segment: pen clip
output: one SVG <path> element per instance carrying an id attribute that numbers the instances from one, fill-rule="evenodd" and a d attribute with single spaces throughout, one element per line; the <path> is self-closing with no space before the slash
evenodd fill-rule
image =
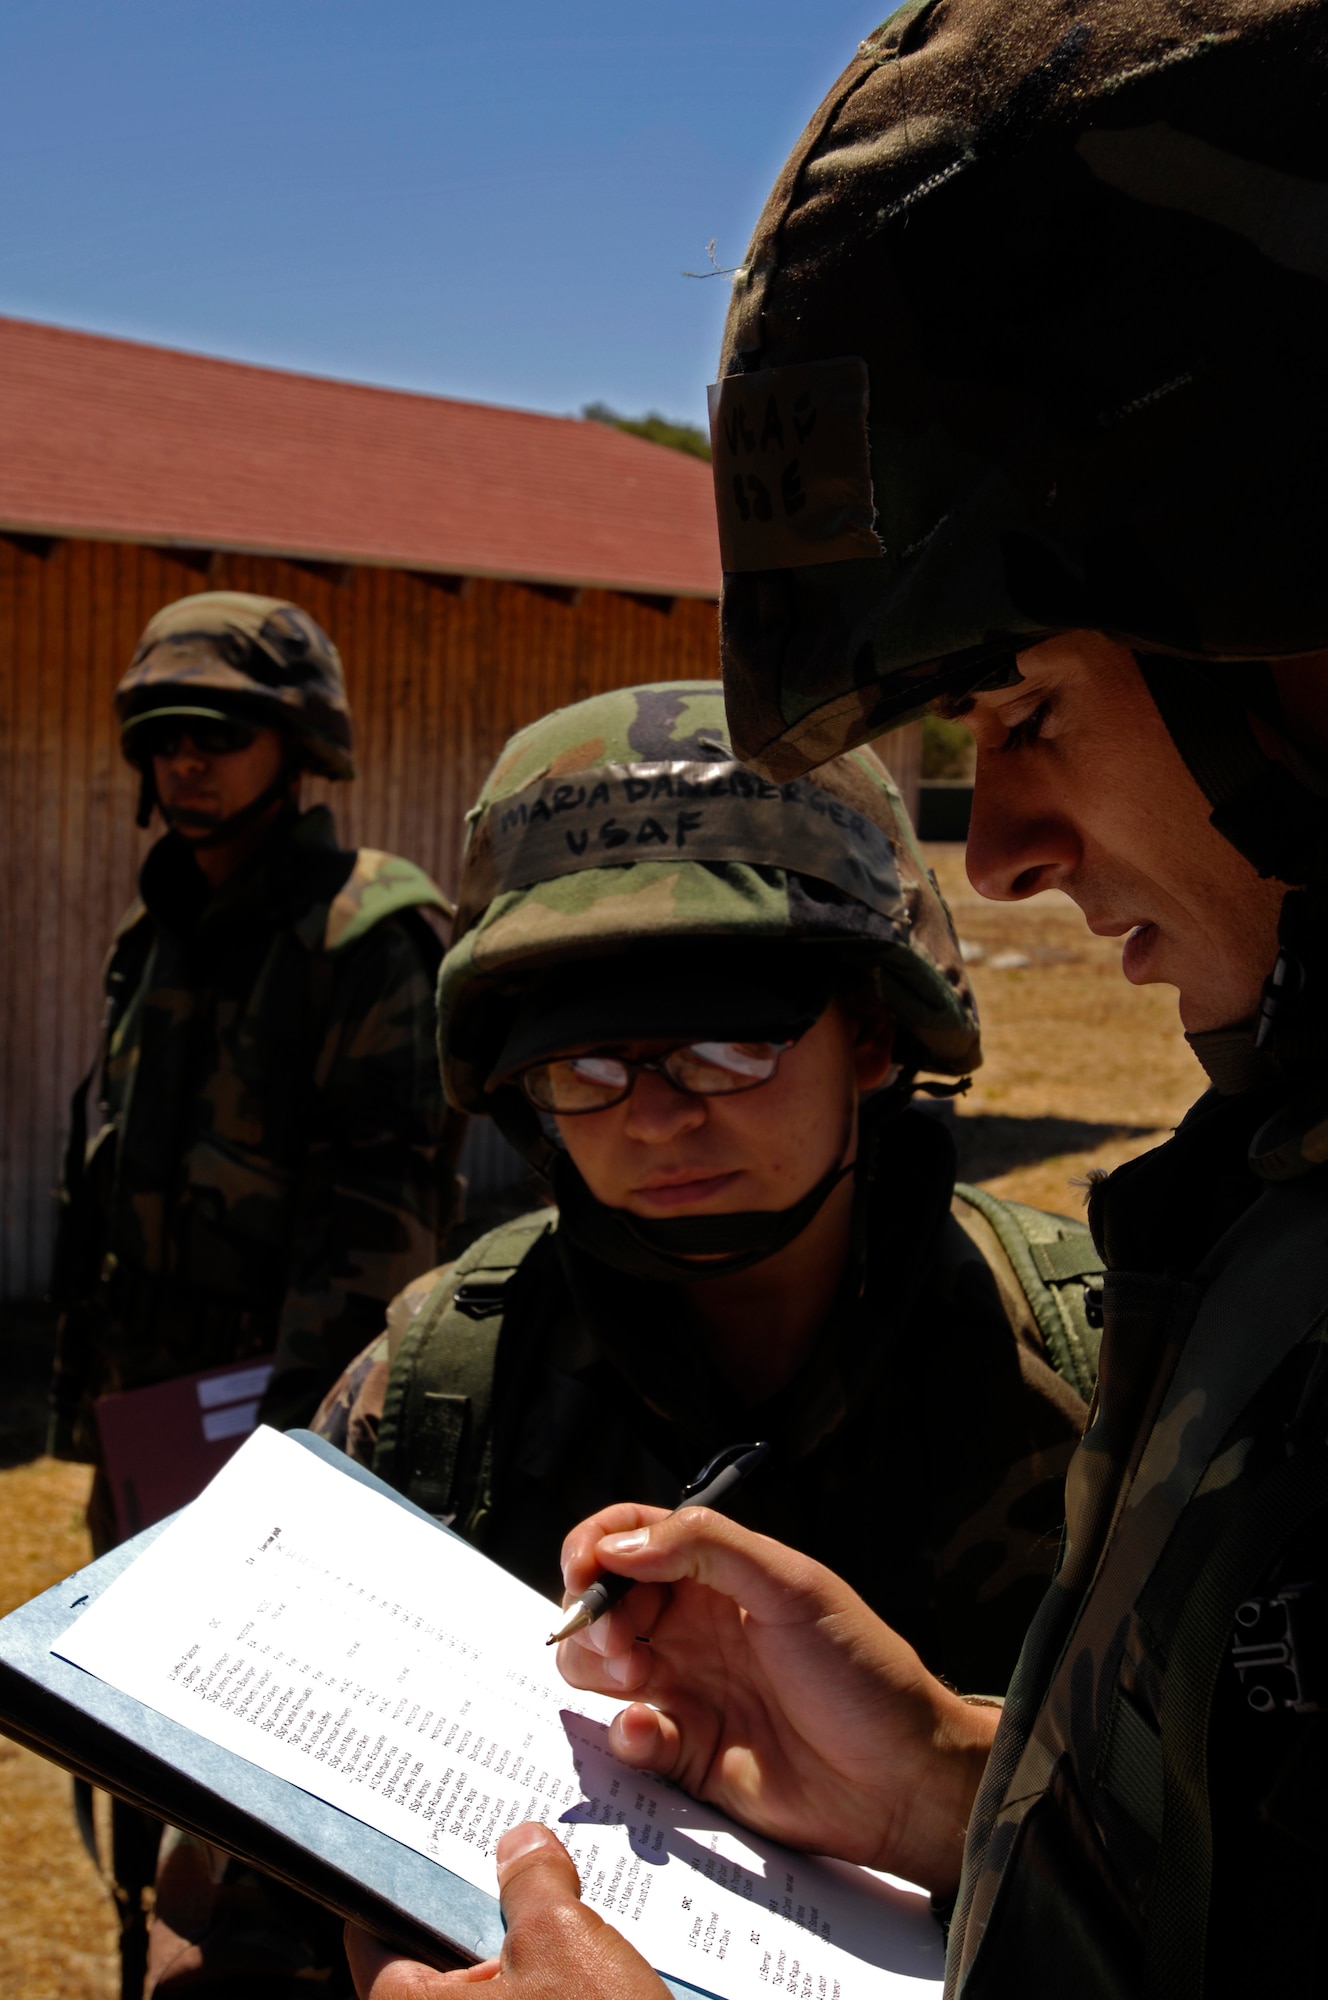
<path id="1" fill-rule="evenodd" d="M 773 1447 L 767 1442 L 754 1442 L 734 1444 L 718 1452 L 683 1489 L 679 1504 L 684 1505 L 697 1493 L 703 1490 L 724 1469 L 742 1459 L 759 1454 L 758 1463 L 768 1457 Z"/>

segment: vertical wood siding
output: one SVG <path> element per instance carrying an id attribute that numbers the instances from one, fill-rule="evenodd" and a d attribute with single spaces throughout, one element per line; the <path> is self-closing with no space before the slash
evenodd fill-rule
<path id="1" fill-rule="evenodd" d="M 311 785 L 306 795 L 333 805 L 344 841 L 408 854 L 450 891 L 455 885 L 465 809 L 505 737 L 547 710 L 610 687 L 664 678 L 712 678 L 716 670 L 715 606 L 704 600 L 677 600 L 668 612 L 618 593 L 589 590 L 569 604 L 522 585 L 476 579 L 459 591 L 406 572 L 356 567 L 338 577 L 315 567 L 266 558 L 219 555 L 205 569 L 169 552 L 112 543 L 63 541 L 39 556 L 0 536 L 0 903 L 0 1298 L 30 1297 L 49 1283 L 54 1206 L 69 1095 L 96 1052 L 102 966 L 112 931 L 131 899 L 148 839 L 135 828 L 136 780 L 120 756 L 110 697 L 145 623 L 160 605 L 198 590 L 232 588 L 295 600 L 329 630 L 343 654 L 355 720 L 360 777 L 353 786 Z M 882 744 L 912 804 L 916 802 L 917 731 L 904 731 Z"/>

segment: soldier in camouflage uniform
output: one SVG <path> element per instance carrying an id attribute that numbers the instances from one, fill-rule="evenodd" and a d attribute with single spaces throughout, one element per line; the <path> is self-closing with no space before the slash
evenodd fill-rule
<path id="1" fill-rule="evenodd" d="M 1067 1555 L 1034 1623 L 1001 1717 L 955 1697 L 831 1575 L 716 1518 L 613 1508 L 568 1539 L 566 1576 L 575 1591 L 603 1564 L 645 1584 L 563 1660 L 574 1684 L 641 1696 L 614 1727 L 618 1750 L 787 1839 L 909 1875 L 952 1911 L 946 1990 L 967 2000 L 1321 1991 L 1328 1965 L 1324 1886 L 1328 1729 L 1328 653 L 1325 323 L 1328 319 L 1328 10 L 1320 0 L 915 0 L 861 46 L 781 175 L 738 278 L 714 408 L 726 686 L 737 748 L 782 782 L 934 702 L 970 720 L 979 745 L 969 872 L 999 898 L 1064 887 L 1099 931 L 1124 935 L 1127 976 L 1177 985 L 1183 1023 L 1214 1084 L 1171 1141 L 1097 1185 L 1090 1214 L 1107 1265 L 1099 1398 L 1067 1485 Z M 574 1902 L 575 1879 L 555 1842 L 519 1828 L 500 1858 L 508 1911 L 503 1993 L 656 2000 L 665 1989 L 617 1935 Z M 358 1987 L 378 2000 L 434 1986 L 361 1940 Z"/>
<path id="2" fill-rule="evenodd" d="M 773 1441 L 776 1460 L 736 1501 L 739 1517 L 832 1563 L 950 1679 L 1002 1691 L 1056 1555 L 1063 1469 L 1082 1428 L 1095 1344 L 1082 1301 L 1097 1259 L 1083 1229 L 954 1186 L 954 1149 L 946 1126 L 907 1107 L 919 1070 L 959 1075 L 980 1060 L 975 1009 L 953 932 L 896 790 L 871 752 L 858 752 L 781 791 L 733 762 L 718 684 L 673 683 L 604 694 L 542 719 L 507 744 L 471 815 L 455 938 L 440 976 L 440 1049 L 450 1099 L 469 1113 L 490 1114 L 550 1182 L 559 1205 L 496 1231 L 396 1301 L 388 1329 L 327 1401 L 315 1425 L 540 1591 L 558 1597 L 562 1535 L 584 1512 L 628 1493 L 671 1506 L 705 1461 L 749 1434 Z M 621 1052 L 674 1064 L 663 1076 L 621 1067 Z M 1035 1244 L 1055 1282 L 1020 1283 Z"/>
<path id="3" fill-rule="evenodd" d="M 437 1252 L 440 1103 L 433 1046 L 433 997 L 444 897 L 414 864 L 374 850 L 341 850 L 327 809 L 298 810 L 299 775 L 353 776 L 351 722 L 336 647 L 296 605 L 244 594 L 208 592 L 165 607 L 150 622 L 115 696 L 125 755 L 142 775 L 141 823 L 158 807 L 169 829 L 145 859 L 137 900 L 118 927 L 107 968 L 105 1026 L 98 1068 L 100 1127 L 85 1144 L 87 1082 L 75 1099 L 55 1281 L 63 1312 L 53 1395 L 52 1447 L 59 1455 L 97 1462 L 96 1397 L 253 1356 L 276 1356 L 261 1419 L 283 1426 L 306 1419 L 406 1278 Z M 118 1538 L 103 1476 L 98 1472 L 88 1517 L 98 1552 Z M 116 1850 L 122 1880 L 130 1874 L 124 1813 Z M 142 1944 L 135 1932 L 126 1937 L 127 1960 Z"/>
<path id="4" fill-rule="evenodd" d="M 436 1167 L 440 1107 L 432 1057 L 432 971 L 442 953 L 431 915 L 445 908 L 441 894 L 413 864 L 373 850 L 340 850 L 327 809 L 297 810 L 299 772 L 351 777 L 351 726 L 336 648 L 298 607 L 236 593 L 207 593 L 164 608 L 149 624 L 115 697 L 126 756 L 142 771 L 144 815 L 158 803 L 170 829 L 147 856 L 136 901 L 118 927 L 107 969 L 98 1130 L 84 1147 L 84 1092 L 76 1099 L 56 1283 L 66 1305 L 53 1397 L 57 1451 L 96 1460 L 95 1396 L 274 1351 L 277 1367 L 261 1416 L 282 1425 L 306 1419 L 394 1293 L 437 1241 Z M 235 765 L 266 749 L 271 763 L 241 776 L 235 802 L 220 794 Z M 99 1547 L 112 1531 L 93 1503 Z"/>

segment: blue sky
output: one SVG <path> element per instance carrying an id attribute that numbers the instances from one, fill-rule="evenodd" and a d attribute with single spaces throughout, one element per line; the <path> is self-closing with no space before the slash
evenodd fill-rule
<path id="1" fill-rule="evenodd" d="M 704 421 L 704 386 L 713 371 L 728 285 L 681 276 L 704 268 L 711 237 L 721 264 L 737 264 L 766 190 L 799 129 L 858 42 L 890 8 L 835 0 L 668 0 L 649 9 L 626 0 L 490 0 L 6 0 L 0 11 L 0 312 L 291 368 L 567 413 L 592 400 Z"/>

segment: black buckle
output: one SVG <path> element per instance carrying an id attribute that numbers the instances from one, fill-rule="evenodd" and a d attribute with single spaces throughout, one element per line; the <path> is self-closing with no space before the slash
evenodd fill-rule
<path id="1" fill-rule="evenodd" d="M 1286 1709 L 1298 1713 L 1317 1713 L 1321 1708 L 1317 1653 L 1320 1634 L 1314 1629 L 1321 1621 L 1321 1590 L 1314 1582 L 1288 1587 L 1271 1598 L 1249 1598 L 1237 1608 L 1230 1655 L 1250 1707 L 1262 1715 Z"/>
<path id="2" fill-rule="evenodd" d="M 502 1314 L 506 1280 L 482 1281 L 463 1281 L 454 1294 L 452 1303 L 456 1310 L 472 1320 L 483 1320 Z"/>
<path id="3" fill-rule="evenodd" d="M 1087 1324 L 1092 1328 L 1101 1329 L 1104 1325 L 1104 1305 L 1105 1297 L 1103 1284 L 1085 1284 L 1084 1291 L 1084 1311 Z"/>
<path id="4" fill-rule="evenodd" d="M 1282 1011 L 1287 1004 L 1299 998 L 1306 984 L 1305 968 L 1301 960 L 1282 946 L 1272 971 L 1262 985 L 1254 1044 L 1255 1050 L 1261 1052 L 1272 1047 Z"/>

